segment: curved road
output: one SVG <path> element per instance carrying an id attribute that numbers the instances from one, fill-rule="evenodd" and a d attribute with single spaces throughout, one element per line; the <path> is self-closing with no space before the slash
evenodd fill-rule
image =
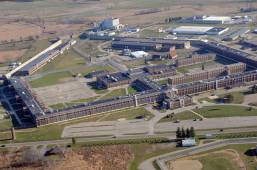
<path id="1" fill-rule="evenodd" d="M 257 138 L 240 138 L 238 139 L 230 139 L 218 141 L 190 148 L 162 155 L 151 158 L 143 162 L 139 165 L 139 170 L 155 170 L 155 169 L 152 164 L 154 160 L 162 170 L 169 170 L 165 164 L 165 162 L 176 159 L 193 155 L 210 150 L 222 147 L 227 145 L 238 144 L 252 144 L 257 143 Z"/>

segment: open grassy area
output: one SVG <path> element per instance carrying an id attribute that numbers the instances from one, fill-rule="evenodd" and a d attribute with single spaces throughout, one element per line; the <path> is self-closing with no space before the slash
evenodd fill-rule
<path id="1" fill-rule="evenodd" d="M 154 38 L 158 37 L 159 38 L 163 38 L 167 36 L 168 35 L 170 34 L 166 33 L 158 32 L 158 30 L 146 29 L 145 29 L 139 32 L 139 34 L 140 37 L 152 38 L 154 37 Z"/>
<path id="2" fill-rule="evenodd" d="M 28 60 L 37 54 L 44 50 L 52 44 L 46 39 L 42 40 L 38 40 L 34 42 L 29 50 L 27 50 L 25 54 L 21 57 L 20 61 L 23 62 L 27 61 Z"/>
<path id="3" fill-rule="evenodd" d="M 124 119 L 128 120 L 132 120 L 140 117 L 144 117 L 148 119 L 148 120 L 152 118 L 153 116 L 153 114 L 152 114 L 144 108 L 143 107 L 141 108 L 134 108 L 118 111 L 116 111 L 108 113 L 108 115 L 102 119 L 100 120 L 103 121 L 112 121 L 124 118 Z"/>
<path id="4" fill-rule="evenodd" d="M 227 93 L 217 96 L 220 98 L 216 99 L 212 99 L 206 98 L 199 99 L 199 102 L 206 101 L 214 103 L 219 103 L 219 101 L 228 95 L 232 95 L 233 99 L 230 101 L 228 102 L 231 103 L 239 104 L 243 103 L 245 92 L 230 92 L 232 93 Z"/>
<path id="5" fill-rule="evenodd" d="M 54 71 L 64 69 L 76 67 L 78 67 L 85 64 L 85 60 L 80 56 L 72 49 L 68 49 L 70 50 L 66 51 L 62 54 L 58 56 L 52 61 L 45 66 L 39 70 L 37 71 L 40 73 L 47 71 Z"/>
<path id="6" fill-rule="evenodd" d="M 51 107 L 53 109 L 62 109 L 76 105 L 84 103 L 89 102 L 95 101 L 97 98 L 97 96 L 88 98 L 84 99 L 81 99 L 75 100 L 65 103 L 60 103 L 48 106 Z"/>
<path id="7" fill-rule="evenodd" d="M 128 94 L 133 94 L 137 93 L 137 90 L 130 86 L 126 89 L 128 90 Z"/>
<path id="8" fill-rule="evenodd" d="M 1 120 L 0 121 L 0 130 L 2 130 L 9 129 L 13 127 L 12 124 L 12 123 L 11 119 L 3 119 Z"/>
<path id="9" fill-rule="evenodd" d="M 134 144 L 135 145 L 131 145 L 132 152 L 134 153 L 134 160 L 130 163 L 129 170 L 138 170 L 138 168 L 139 164 L 145 160 L 149 159 L 149 158 L 153 157 L 167 153 L 175 151 L 182 148 L 176 148 L 174 145 L 170 144 Z"/>
<path id="10" fill-rule="evenodd" d="M 68 71 L 66 71 L 62 72 L 52 73 L 35 80 L 30 81 L 30 85 L 34 88 L 48 86 L 56 84 L 61 83 L 61 81 L 68 78 L 72 78 L 72 74 Z"/>
<path id="11" fill-rule="evenodd" d="M 159 122 L 169 122 L 179 120 L 188 120 L 192 119 L 191 120 L 200 118 L 200 117 L 189 111 L 184 111 L 186 112 L 183 112 L 179 113 L 173 115 L 175 116 L 171 116 L 169 115 L 161 119 Z"/>
<path id="12" fill-rule="evenodd" d="M 76 70 L 73 70 L 74 73 L 80 73 L 84 76 L 87 76 L 90 72 L 97 71 L 106 70 L 111 72 L 115 70 L 110 66 L 106 65 L 94 65 L 92 66 L 88 66 L 90 67 L 86 66 L 82 67 Z"/>
<path id="13" fill-rule="evenodd" d="M 197 159 L 202 163 L 203 167 L 202 170 L 240 170 L 240 169 L 231 158 L 232 157 L 221 153 L 220 153 L 211 154 Z"/>
<path id="14" fill-rule="evenodd" d="M 120 88 L 122 89 L 116 89 L 111 91 L 102 97 L 100 98 L 103 99 L 108 99 L 119 96 L 123 96 L 126 95 L 126 92 L 124 88 Z"/>
<path id="15" fill-rule="evenodd" d="M 255 109 L 251 109 L 251 110 L 247 107 L 237 106 L 233 106 L 223 105 L 225 106 L 219 105 L 221 106 L 210 106 L 198 109 L 193 110 L 198 113 L 207 118 L 222 117 L 227 117 L 244 116 L 257 116 L 257 110 Z"/>

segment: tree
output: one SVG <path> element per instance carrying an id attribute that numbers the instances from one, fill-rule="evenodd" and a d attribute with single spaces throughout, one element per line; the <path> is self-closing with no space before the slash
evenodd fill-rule
<path id="1" fill-rule="evenodd" d="M 191 127 L 190 130 L 190 137 L 194 138 L 195 136 L 195 132 L 194 127 Z"/>
<path id="2" fill-rule="evenodd" d="M 202 64 L 202 70 L 205 70 L 205 66 L 206 65 Z"/>
<path id="3" fill-rule="evenodd" d="M 178 127 L 176 132 L 176 136 L 177 140 L 179 137 L 180 139 L 182 135 L 181 132 L 180 128 Z"/>
<path id="4" fill-rule="evenodd" d="M 186 138 L 190 138 L 191 136 L 189 128 L 187 128 L 186 131 Z"/>
<path id="5" fill-rule="evenodd" d="M 181 134 L 181 138 L 185 138 L 186 136 L 186 134 L 184 128 L 182 126 Z"/>

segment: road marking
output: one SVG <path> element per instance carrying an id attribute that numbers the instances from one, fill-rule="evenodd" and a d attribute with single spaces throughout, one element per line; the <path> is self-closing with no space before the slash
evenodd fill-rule
<path id="1" fill-rule="evenodd" d="M 202 118 L 203 119 L 208 119 L 204 117 L 200 114 L 192 110 L 187 110 Z"/>

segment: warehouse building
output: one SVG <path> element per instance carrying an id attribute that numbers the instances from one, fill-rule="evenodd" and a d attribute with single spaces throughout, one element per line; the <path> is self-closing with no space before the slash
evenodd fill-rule
<path id="1" fill-rule="evenodd" d="M 185 18 L 180 20 L 179 22 L 183 23 L 187 23 L 202 24 L 231 24 L 232 22 L 232 18 L 229 16 L 208 16 L 204 15 L 202 16 L 196 16 Z"/>
<path id="2" fill-rule="evenodd" d="M 116 30 L 118 30 L 122 28 L 122 24 L 121 26 L 119 18 L 108 18 L 104 20 L 100 23 L 100 28 L 103 30 L 111 29 Z"/>
<path id="3" fill-rule="evenodd" d="M 252 39 L 254 40 L 244 40 L 240 42 L 240 43 L 246 47 L 248 47 L 256 49 L 257 47 L 257 39 Z"/>

